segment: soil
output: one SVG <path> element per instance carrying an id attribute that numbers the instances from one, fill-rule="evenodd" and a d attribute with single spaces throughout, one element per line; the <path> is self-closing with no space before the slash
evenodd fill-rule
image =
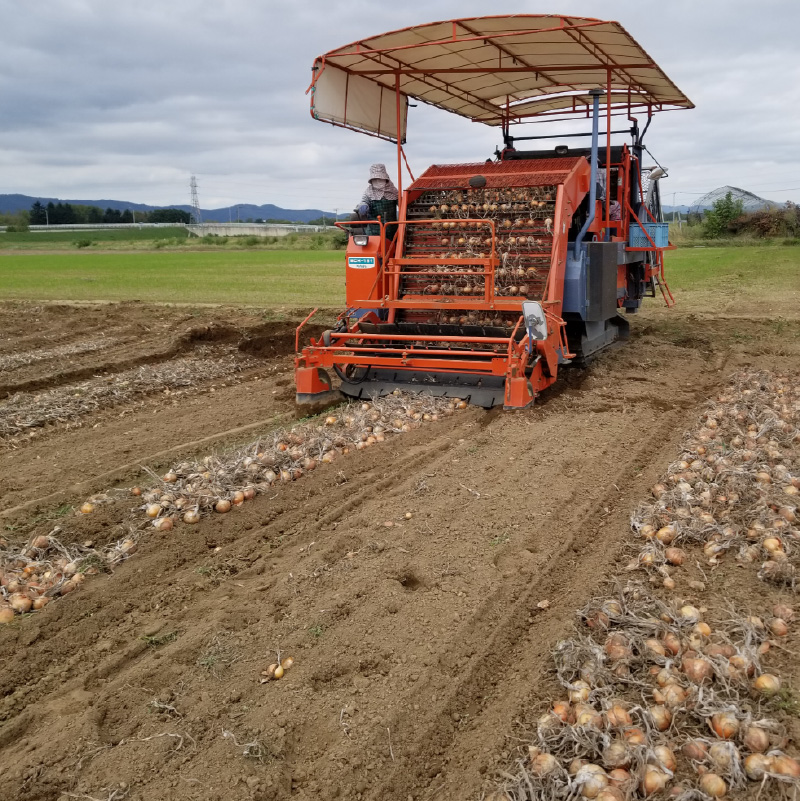
<path id="1" fill-rule="evenodd" d="M 601 355 L 588 370 L 565 370 L 556 385 L 525 412 L 467 410 L 347 457 L 232 511 L 164 534 L 148 533 L 135 556 L 108 573 L 86 580 L 79 591 L 0 629 L 0 779 L 6 795 L 26 801 L 75 797 L 149 799 L 477 799 L 492 786 L 494 771 L 512 760 L 515 743 L 552 695 L 552 646 L 569 631 L 576 612 L 626 560 L 630 514 L 678 453 L 684 431 L 694 426 L 705 403 L 739 366 L 783 369 L 800 357 L 800 321 L 733 318 L 652 309 L 633 319 L 630 343 Z M 295 416 L 292 362 L 295 323 L 265 321 L 255 310 L 170 308 L 131 304 L 86 306 L 6 304 L 0 308 L 0 358 L 104 338 L 109 347 L 19 366 L 2 374 L 0 396 L 68 385 L 86 377 L 174 359 L 201 343 L 234 345 L 256 364 L 224 380 L 198 381 L 177 399 L 163 392 L 97 411 L 76 428 L 58 424 L 0 443 L 0 521 L 11 544 L 59 526 L 64 540 L 110 542 L 124 533 L 125 521 L 112 509 L 81 517 L 72 512 L 90 493 L 145 481 L 140 464 L 159 470 L 180 458 L 242 443 Z M 737 570 L 723 565 L 707 585 L 708 599 L 725 596 Z M 280 681 L 260 682 L 260 674 L 278 655 L 296 660 Z M 738 583 L 756 607 L 778 597 L 754 579 Z M 787 658 L 783 675 L 798 682 L 800 668 Z"/>

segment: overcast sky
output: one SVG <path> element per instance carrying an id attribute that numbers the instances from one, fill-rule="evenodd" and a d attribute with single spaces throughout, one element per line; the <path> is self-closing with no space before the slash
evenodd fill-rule
<path id="1" fill-rule="evenodd" d="M 701 193 L 729 183 L 778 201 L 800 199 L 800 0 L 597 0 L 497 1 L 457 0 L 323 0 L 142 0 L 114 3 L 103 0 L 0 0 L 0 192 L 66 198 L 127 200 L 155 204 L 188 203 L 190 175 L 197 175 L 201 207 L 211 208 L 243 203 L 271 203 L 290 208 L 351 209 L 362 192 L 370 162 L 394 163 L 394 145 L 310 119 L 306 92 L 314 57 L 356 39 L 415 24 L 457 17 L 510 13 L 562 13 L 618 20 L 698 107 L 694 110 L 656 114 L 645 143 L 671 174 L 662 184 L 665 201 L 690 204 Z M 484 160 L 499 142 L 497 131 L 422 105 L 410 111 L 407 154 L 415 175 L 432 163 Z"/>

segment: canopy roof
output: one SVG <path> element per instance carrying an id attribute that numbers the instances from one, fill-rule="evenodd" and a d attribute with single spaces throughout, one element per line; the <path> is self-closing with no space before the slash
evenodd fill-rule
<path id="1" fill-rule="evenodd" d="M 315 59 L 312 86 L 312 114 L 315 118 L 394 140 L 404 141 L 407 99 L 415 99 L 489 125 L 506 125 L 554 115 L 590 115 L 589 89 L 610 89 L 610 113 L 653 112 L 694 106 L 619 23 L 579 17 L 544 15 L 508 15 L 468 18 L 424 24 L 378 35 L 331 51 Z"/>

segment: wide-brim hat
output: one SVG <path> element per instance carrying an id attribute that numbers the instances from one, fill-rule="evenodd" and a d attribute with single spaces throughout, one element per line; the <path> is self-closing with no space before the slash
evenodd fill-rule
<path id="1" fill-rule="evenodd" d="M 369 179 L 370 181 L 378 179 L 386 180 L 386 181 L 390 180 L 385 164 L 380 163 L 371 165 L 370 170 L 370 175 Z"/>

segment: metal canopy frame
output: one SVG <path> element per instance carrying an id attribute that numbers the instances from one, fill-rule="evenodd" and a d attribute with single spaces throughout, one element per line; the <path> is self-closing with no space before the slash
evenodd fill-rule
<path id="1" fill-rule="evenodd" d="M 634 114 L 693 108 L 694 104 L 666 75 L 636 41 L 618 22 L 562 15 L 503 15 L 456 19 L 413 26 L 359 40 L 316 58 L 310 88 L 312 117 L 397 143 L 398 188 L 402 190 L 402 166 L 406 108 L 410 98 L 481 123 L 501 127 L 506 137 L 512 124 L 592 116 L 589 89 L 604 88 L 608 132 L 611 116 L 624 114 L 633 121 Z M 326 69 L 345 74 L 339 113 L 322 112 L 316 93 Z M 372 109 L 371 120 L 348 119 L 348 91 L 354 96 L 359 88 L 363 98 L 380 96 L 381 109 Z M 395 119 L 389 121 L 384 106 L 384 89 L 395 93 Z"/>

